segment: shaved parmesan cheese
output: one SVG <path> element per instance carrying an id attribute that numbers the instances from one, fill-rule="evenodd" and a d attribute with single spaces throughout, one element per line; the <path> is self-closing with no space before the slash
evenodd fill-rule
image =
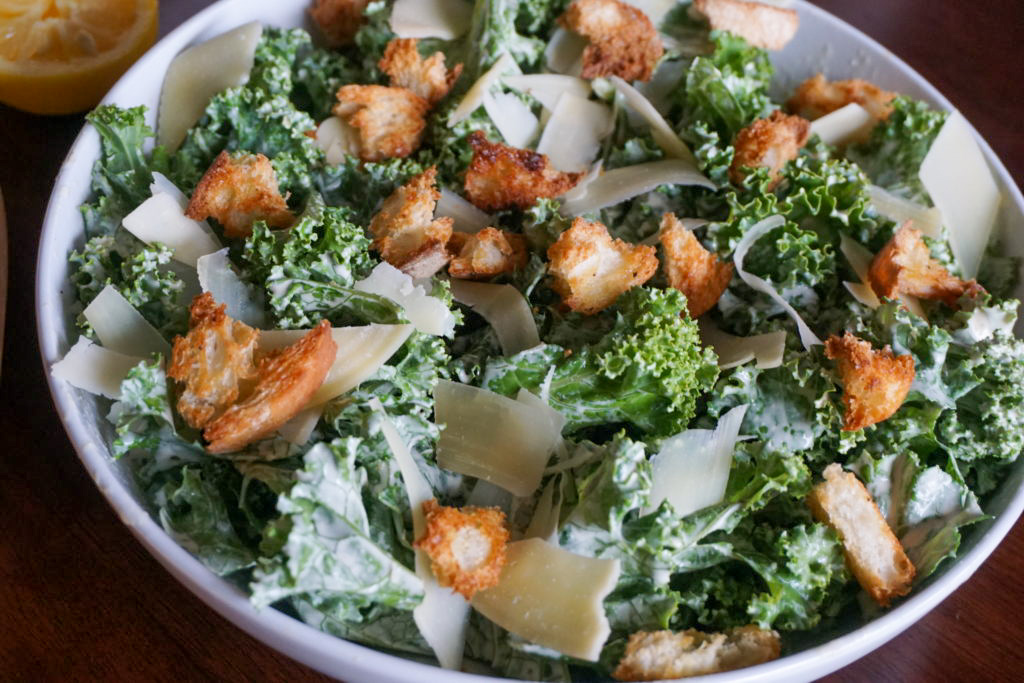
<path id="1" fill-rule="evenodd" d="M 469 614 L 469 605 L 461 595 L 439 585 L 431 569 L 429 557 L 422 550 L 415 550 L 415 572 L 424 583 L 424 599 L 413 611 L 414 620 L 421 634 L 431 647 L 442 667 L 457 670 L 461 668 L 466 630 Z M 407 446 L 377 398 L 372 398 L 369 405 L 380 416 L 382 431 L 401 472 L 412 515 L 415 539 L 421 538 L 427 532 L 423 504 L 434 498 L 433 490 L 420 470 Z"/>
<path id="2" fill-rule="evenodd" d="M 562 414 L 553 408 L 543 399 L 534 394 L 525 388 L 521 388 L 517 394 L 516 400 L 536 409 L 539 413 L 543 414 L 554 435 L 553 440 L 559 438 L 567 420 Z"/>
<path id="3" fill-rule="evenodd" d="M 578 201 L 586 195 L 588 186 L 595 180 L 601 176 L 603 165 L 603 161 L 599 159 L 592 166 L 584 177 L 573 187 L 559 197 L 562 203 Z"/>
<path id="4" fill-rule="evenodd" d="M 840 250 L 843 254 L 858 277 L 863 283 L 867 283 L 870 265 L 874 257 L 869 250 L 862 245 L 845 234 L 840 234 Z"/>
<path id="5" fill-rule="evenodd" d="M 543 490 L 534 509 L 529 525 L 523 534 L 523 538 L 538 538 L 545 541 L 554 542 L 554 537 L 558 529 L 561 495 L 556 496 L 556 485 L 557 477 L 552 477 Z"/>
<path id="6" fill-rule="evenodd" d="M 464 34 L 469 28 L 473 10 L 472 5 L 464 0 L 395 0 L 389 21 L 391 30 L 400 38 L 438 38 L 444 40 L 453 40 Z"/>
<path id="7" fill-rule="evenodd" d="M 588 43 L 584 37 L 559 26 L 553 32 L 545 51 L 545 63 L 550 70 L 559 74 L 565 74 L 578 77 L 582 71 L 582 60 L 583 52 Z"/>
<path id="8" fill-rule="evenodd" d="M 781 365 L 785 349 L 786 331 L 779 331 L 746 337 L 739 337 L 724 332 L 708 320 L 701 318 L 698 322 L 702 344 L 712 346 L 718 358 L 718 366 L 723 370 L 747 363 L 751 360 L 756 360 L 755 366 L 760 369 L 769 369 Z"/>
<path id="9" fill-rule="evenodd" d="M 602 103 L 588 100 L 569 92 L 564 92 L 559 98 L 536 149 L 538 153 L 547 155 L 556 169 L 566 172 L 585 171 L 597 155 L 600 147 L 600 141 L 612 130 L 613 118 L 611 110 Z"/>
<path id="10" fill-rule="evenodd" d="M 76 343 L 61 360 L 51 366 L 51 374 L 58 379 L 62 379 L 77 388 L 113 399 L 119 399 L 121 394 L 121 384 L 130 370 L 147 359 L 118 353 L 97 345 L 85 337 L 80 337 Z"/>
<path id="11" fill-rule="evenodd" d="M 912 221 L 913 227 L 921 231 L 925 235 L 934 239 L 940 239 L 942 235 L 942 216 L 938 209 L 933 207 L 925 207 L 892 194 L 880 187 L 873 185 L 867 185 L 867 191 L 872 203 L 879 214 L 900 224 L 908 220 Z"/>
<path id="12" fill-rule="evenodd" d="M 679 87 L 682 79 L 688 67 L 688 62 L 684 60 L 662 60 L 654 72 L 650 81 L 637 83 L 636 87 L 658 111 L 664 116 L 670 108 L 672 95 Z"/>
<path id="13" fill-rule="evenodd" d="M 831 145 L 841 145 L 853 140 L 865 138 L 876 122 L 873 116 L 863 107 L 856 103 L 850 103 L 811 122 L 810 127 L 811 134 L 817 134 L 824 143 Z"/>
<path id="14" fill-rule="evenodd" d="M 609 171 L 596 178 L 586 186 L 581 196 L 574 197 L 563 202 L 560 211 L 563 215 L 572 216 L 590 213 L 651 191 L 662 185 L 695 185 L 714 190 L 714 184 L 695 169 L 692 163 L 681 159 L 664 159 L 656 161 L 619 168 Z"/>
<path id="15" fill-rule="evenodd" d="M 949 115 L 919 169 L 919 178 L 935 205 L 941 213 L 943 223 L 947 229 L 952 251 L 965 279 L 975 278 L 991 234 L 1001 200 L 1001 193 L 976 141 L 971 127 L 957 110 Z"/>
<path id="16" fill-rule="evenodd" d="M 454 336 L 455 318 L 451 311 L 441 299 L 428 295 L 422 286 L 415 285 L 411 277 L 386 262 L 382 262 L 376 266 L 367 278 L 354 283 L 354 289 L 386 297 L 402 307 L 408 320 L 420 331 L 432 335 L 450 337 Z"/>
<path id="17" fill-rule="evenodd" d="M 507 93 L 487 93 L 484 98 L 483 104 L 488 116 L 495 125 L 504 140 L 508 145 L 519 148 L 525 148 L 536 136 L 540 128 L 539 120 L 532 112 L 529 106 L 513 94 Z"/>
<path id="18" fill-rule="evenodd" d="M 448 117 L 448 127 L 454 126 L 465 119 L 484 103 L 485 96 L 489 94 L 492 87 L 498 84 L 502 77 L 507 74 L 522 74 L 518 65 L 509 53 L 505 51 L 488 71 L 483 74 L 470 88 L 454 111 Z"/>
<path id="19" fill-rule="evenodd" d="M 218 251 L 222 245 L 196 221 L 186 217 L 182 208 L 173 195 L 159 193 L 150 197 L 124 218 L 122 224 L 127 230 L 146 243 L 163 243 L 173 250 L 173 259 L 195 268 L 198 257 Z"/>
<path id="20" fill-rule="evenodd" d="M 474 233 L 494 224 L 493 218 L 456 193 L 446 188 L 441 188 L 441 198 L 436 202 L 435 217 L 451 217 L 454 221 L 454 229 L 459 232 Z"/>
<path id="21" fill-rule="evenodd" d="M 151 195 L 162 194 L 170 195 L 179 205 L 183 212 L 187 207 L 188 203 L 188 199 L 184 193 L 171 181 L 161 173 L 157 172 L 153 172 L 150 187 Z"/>
<path id="22" fill-rule="evenodd" d="M 721 416 L 715 430 L 697 429 L 686 430 L 665 440 L 660 450 L 651 460 L 652 482 L 649 504 L 644 514 L 653 511 L 666 499 L 681 517 L 722 501 L 726 490 L 734 449 L 742 422 L 748 406 L 740 404 Z"/>
<path id="23" fill-rule="evenodd" d="M 331 165 L 337 165 L 343 162 L 347 156 L 354 156 L 358 155 L 360 148 L 358 133 L 347 121 L 335 116 L 326 118 L 317 128 L 315 139 L 317 146 L 324 151 L 327 163 Z"/>
<path id="24" fill-rule="evenodd" d="M 228 256 L 228 247 L 217 251 L 200 257 L 196 265 L 199 282 L 203 292 L 210 292 L 217 303 L 226 305 L 226 311 L 229 316 L 257 329 L 267 326 L 262 291 L 242 281 L 234 271 Z"/>
<path id="25" fill-rule="evenodd" d="M 650 20 L 655 27 L 659 25 L 667 13 L 675 7 L 679 0 L 623 0 L 628 4 L 640 9 Z"/>
<path id="26" fill-rule="evenodd" d="M 553 434 L 548 413 L 535 406 L 483 389 L 441 379 L 434 387 L 436 423 L 444 425 L 437 447 L 437 460 L 441 467 L 488 481 L 522 497 L 532 495 L 539 485 L 544 468 L 560 437 Z M 537 425 L 546 425 L 547 429 L 540 429 Z"/>
<path id="27" fill-rule="evenodd" d="M 650 127 L 654 140 L 667 156 L 689 161 L 696 171 L 696 160 L 691 151 L 672 129 L 651 102 L 638 91 L 620 77 L 612 75 L 609 80 L 625 100 L 627 105 L 644 119 Z"/>
<path id="28" fill-rule="evenodd" d="M 803 347 L 809 350 L 812 345 L 822 345 L 821 341 L 806 324 L 795 309 L 780 295 L 772 285 L 763 279 L 744 270 L 743 263 L 746 255 L 752 245 L 759 239 L 769 232 L 785 224 L 785 220 L 782 216 L 776 215 L 762 220 L 749 229 L 737 245 L 734 254 L 734 262 L 736 273 L 749 287 L 767 295 L 787 312 L 797 325 Z"/>
<path id="29" fill-rule="evenodd" d="M 840 249 L 859 279 L 860 283 L 843 282 L 844 286 L 854 298 L 864 305 L 874 309 L 881 305 L 881 301 L 870 285 L 868 276 L 870 265 L 875 256 L 862 245 L 846 235 L 841 233 L 840 240 Z M 899 299 L 906 309 L 915 315 L 927 320 L 926 314 L 918 299 L 908 295 L 901 295 Z"/>
<path id="30" fill-rule="evenodd" d="M 454 279 L 451 282 L 451 291 L 455 300 L 469 306 L 484 318 L 494 329 L 504 355 L 510 356 L 541 344 L 535 321 L 526 300 L 518 289 L 509 284 L 493 284 Z"/>
<path id="31" fill-rule="evenodd" d="M 850 294 L 860 303 L 872 309 L 878 308 L 882 303 L 868 284 L 844 281 L 843 284 Z"/>
<path id="32" fill-rule="evenodd" d="M 157 144 L 165 146 L 171 153 L 179 147 L 189 129 L 200 119 L 212 97 L 227 88 L 247 83 L 253 63 L 255 50 L 262 34 L 261 22 L 254 21 L 217 36 L 203 43 L 188 48 L 176 56 L 167 69 L 160 96 L 157 135 Z"/>
<path id="33" fill-rule="evenodd" d="M 589 97 L 591 90 L 591 86 L 586 80 L 577 77 L 558 74 L 527 74 L 505 76 L 502 81 L 506 86 L 534 97 L 546 109 L 550 111 L 554 110 L 562 93 L 567 92 L 585 99 Z"/>
<path id="34" fill-rule="evenodd" d="M 574 554 L 537 538 L 532 538 L 508 544 L 507 559 L 498 585 L 477 593 L 472 600 L 473 608 L 503 628 L 531 642 L 583 660 L 596 661 L 611 630 L 603 606 L 603 600 L 614 588 L 620 573 L 619 561 L 615 559 L 597 559 Z"/>
<path id="35" fill-rule="evenodd" d="M 107 285 L 82 312 L 84 316 L 105 348 L 125 355 L 148 357 L 153 353 L 160 353 L 167 359 L 171 349 L 170 345 L 164 338 L 121 294 L 113 285 Z"/>
<path id="36" fill-rule="evenodd" d="M 324 405 L 316 405 L 305 409 L 301 411 L 277 430 L 278 434 L 289 443 L 300 446 L 307 443 L 323 413 Z"/>

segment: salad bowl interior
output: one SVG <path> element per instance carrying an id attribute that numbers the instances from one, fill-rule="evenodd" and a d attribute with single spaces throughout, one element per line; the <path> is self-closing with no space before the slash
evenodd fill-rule
<path id="1" fill-rule="evenodd" d="M 211 573 L 164 531 L 146 510 L 129 470 L 110 455 L 111 429 L 99 400 L 49 376 L 54 402 L 83 465 L 126 526 L 173 575 L 209 605 L 245 631 L 282 652 L 326 674 L 349 679 L 462 681 L 494 679 L 469 673 L 445 671 L 426 663 L 400 658 L 327 635 L 273 609 L 255 610 L 242 591 Z M 865 624 L 773 662 L 712 677 L 717 681 L 788 681 L 810 679 L 833 671 L 873 650 L 914 623 L 970 577 L 1010 529 L 1024 508 L 1024 462 L 1019 462 L 985 507 L 990 517 L 967 531 L 956 561 L 948 561 L 907 600 Z M 84 242 L 79 206 L 90 196 L 90 168 L 100 152 L 99 135 L 87 125 L 71 148 L 55 184 L 42 233 L 36 283 L 38 335 L 46 369 L 64 355 L 76 336 L 67 254 Z M 938 91 L 881 45 L 820 9 L 799 0 L 792 5 L 800 12 L 801 28 L 787 48 L 774 54 L 776 99 L 782 99 L 799 82 L 820 70 L 829 78 L 861 77 L 892 90 L 923 100 L 937 108 L 951 110 L 952 106 Z M 127 106 L 147 105 L 148 122 L 153 127 L 163 75 L 172 59 L 183 49 L 255 19 L 272 26 L 308 28 L 307 0 L 255 3 L 244 0 L 221 0 L 184 23 L 146 54 L 112 89 L 104 102 Z M 1024 198 L 988 144 L 978 140 L 1003 195 L 997 227 L 1008 254 L 1024 255 Z"/>

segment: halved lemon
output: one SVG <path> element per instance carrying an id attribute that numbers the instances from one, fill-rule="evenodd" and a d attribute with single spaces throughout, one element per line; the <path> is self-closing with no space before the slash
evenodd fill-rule
<path id="1" fill-rule="evenodd" d="M 96 105 L 118 78 L 156 40 L 158 20 L 158 0 L 0 0 L 0 102 L 37 114 L 65 114 L 84 110 Z"/>

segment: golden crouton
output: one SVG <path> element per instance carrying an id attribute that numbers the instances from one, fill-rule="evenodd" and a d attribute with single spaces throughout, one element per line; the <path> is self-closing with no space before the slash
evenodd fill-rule
<path id="1" fill-rule="evenodd" d="M 756 168 L 763 167 L 770 169 L 770 176 L 773 181 L 768 188 L 771 189 L 779 182 L 781 170 L 786 163 L 796 158 L 800 150 L 806 143 L 810 134 L 810 122 L 798 116 L 787 115 L 776 109 L 769 117 L 756 120 L 737 134 L 734 141 L 735 155 L 729 170 L 731 180 L 735 183 L 740 183 L 746 174 L 744 167 Z"/>
<path id="2" fill-rule="evenodd" d="M 840 537 L 843 544 L 847 565 L 863 589 L 881 606 L 888 606 L 892 598 L 907 595 L 916 571 L 868 491 L 853 473 L 845 472 L 839 464 L 833 463 L 824 469 L 824 481 L 814 487 L 808 497 L 807 502 L 815 518 L 833 528 Z"/>
<path id="3" fill-rule="evenodd" d="M 250 236 L 254 221 L 263 220 L 272 228 L 288 227 L 294 220 L 288 209 L 285 199 L 280 193 L 274 170 L 269 159 L 261 154 L 241 154 L 229 155 L 227 151 L 222 151 L 200 180 L 193 194 L 185 212 L 188 217 L 199 221 L 213 216 L 223 227 L 225 236 L 233 238 Z"/>
<path id="4" fill-rule="evenodd" d="M 338 103 L 332 111 L 358 131 L 359 145 L 359 157 L 365 161 L 379 161 L 391 158 L 403 158 L 409 156 L 419 148 L 426 122 L 424 117 L 430 107 L 429 102 L 408 89 L 375 85 L 345 85 L 340 88 L 337 94 Z"/>
<path id="5" fill-rule="evenodd" d="M 206 449 L 211 453 L 223 453 L 235 451 L 268 435 L 287 422 L 305 407 L 309 400 L 322 383 L 336 357 L 337 346 L 332 337 L 330 324 L 325 320 L 292 345 L 269 354 L 258 362 L 258 378 L 250 393 L 205 426 L 203 436 L 209 443 Z"/>
<path id="6" fill-rule="evenodd" d="M 259 336 L 259 331 L 226 315 L 226 306 L 216 304 L 211 293 L 207 292 L 195 297 L 190 308 L 190 329 L 187 336 L 174 338 L 168 377 L 185 384 L 177 402 L 178 412 L 190 426 L 199 429 L 217 417 L 236 401 L 245 384 L 258 375 L 253 356 Z"/>
<path id="7" fill-rule="evenodd" d="M 650 20 L 641 10 L 620 0 L 575 0 L 559 19 L 559 23 L 567 29 L 588 38 L 589 42 L 583 53 L 582 77 L 588 79 L 616 75 L 628 81 L 649 81 L 664 51 L 660 36 Z"/>
<path id="8" fill-rule="evenodd" d="M 846 332 L 843 337 L 830 336 L 825 344 L 826 357 L 838 361 L 838 371 L 843 384 L 844 422 L 843 431 L 855 431 L 887 419 L 900 408 L 915 377 L 914 359 L 911 355 L 895 356 L 888 345 L 880 351 L 873 350 L 870 343 Z"/>
<path id="9" fill-rule="evenodd" d="M 655 274 L 658 264 L 655 246 L 629 244 L 619 239 L 613 239 L 604 225 L 577 217 L 572 224 L 548 249 L 549 272 L 554 278 L 552 287 L 572 310 L 585 314 L 594 314 L 613 304 L 620 295 L 632 287 L 642 285 Z"/>
<path id="10" fill-rule="evenodd" d="M 441 506 L 433 499 L 423 503 L 423 511 L 426 517 L 425 534 L 413 544 L 429 556 L 433 572 L 441 586 L 450 587 L 468 600 L 478 591 L 494 586 L 498 583 L 506 558 L 506 550 L 509 534 L 505 526 L 505 514 L 498 508 L 478 508 L 470 506 L 460 508 Z"/>
<path id="11" fill-rule="evenodd" d="M 436 167 L 432 166 L 397 189 L 385 200 L 370 224 L 370 231 L 373 237 L 372 247 L 389 263 L 417 279 L 431 276 L 447 264 L 450 257 L 446 246 L 452 234 L 453 219 L 449 217 L 433 219 L 434 207 L 441 194 L 435 189 Z"/>
<path id="12" fill-rule="evenodd" d="M 312 18 L 326 38 L 329 46 L 338 47 L 352 42 L 362 23 L 364 10 L 370 0 L 315 0 L 309 11 Z"/>
<path id="13" fill-rule="evenodd" d="M 534 205 L 538 199 L 558 196 L 568 191 L 582 178 L 583 174 L 561 172 L 552 168 L 546 155 L 497 143 L 490 143 L 482 131 L 474 131 L 468 139 L 474 151 L 466 176 L 464 186 L 466 197 L 477 207 L 487 212 L 513 208 L 526 209 Z"/>
<path id="14" fill-rule="evenodd" d="M 488 227 L 474 234 L 454 232 L 447 248 L 454 255 L 448 270 L 450 277 L 467 279 L 489 277 L 516 270 L 525 266 L 527 259 L 526 242 L 522 235 Z"/>
<path id="15" fill-rule="evenodd" d="M 904 295 L 943 302 L 950 306 L 956 306 L 958 298 L 966 294 L 973 297 L 985 290 L 973 280 L 965 281 L 950 274 L 946 268 L 932 258 L 929 249 L 922 239 L 920 231 L 913 228 L 908 220 L 894 235 L 882 250 L 877 253 L 871 263 L 868 274 L 869 283 L 878 297 L 894 299 Z"/>
<path id="16" fill-rule="evenodd" d="M 670 285 L 686 295 L 688 312 L 691 318 L 695 319 L 709 310 L 716 304 L 730 282 L 733 272 L 733 264 L 719 260 L 716 254 L 706 250 L 695 237 L 692 231 L 688 229 L 670 212 L 663 215 L 659 237 L 664 253 L 663 266 Z"/>
<path id="17" fill-rule="evenodd" d="M 787 103 L 787 107 L 794 113 L 809 120 L 814 120 L 852 103 L 860 104 L 877 120 L 886 120 L 892 111 L 891 102 L 897 94 L 879 88 L 870 82 L 860 79 L 854 79 L 829 82 L 819 73 L 800 84 Z"/>
<path id="18" fill-rule="evenodd" d="M 388 44 L 378 65 L 381 70 L 389 76 L 391 86 L 406 88 L 433 105 L 448 94 L 462 71 L 462 64 L 457 64 L 450 72 L 445 68 L 445 55 L 439 51 L 425 60 L 419 54 L 416 39 L 393 38 Z"/>
<path id="19" fill-rule="evenodd" d="M 676 633 L 670 631 L 640 632 L 631 634 L 624 654 L 612 676 L 619 681 L 650 681 L 698 676 L 735 670 L 767 662 L 778 658 L 781 652 L 779 633 L 750 625 L 729 630 L 724 633 L 707 633 L 692 629 Z"/>
<path id="20" fill-rule="evenodd" d="M 777 7 L 762 3 L 739 0 L 694 0 L 693 7 L 698 13 L 706 17 L 712 29 L 727 31 L 743 38 L 752 45 L 769 50 L 781 50 L 796 34 L 799 24 L 799 17 L 795 10 Z"/>

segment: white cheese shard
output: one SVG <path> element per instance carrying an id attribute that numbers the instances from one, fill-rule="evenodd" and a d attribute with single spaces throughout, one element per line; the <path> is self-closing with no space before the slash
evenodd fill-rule
<path id="1" fill-rule="evenodd" d="M 672 129 L 652 103 L 635 88 L 618 76 L 612 75 L 608 79 L 625 101 L 627 106 L 637 113 L 650 127 L 652 135 L 655 141 L 668 157 L 677 158 L 691 162 L 696 170 L 696 160 L 691 151 Z"/>
<path id="2" fill-rule="evenodd" d="M 560 26 L 553 31 L 545 52 L 545 63 L 552 72 L 578 77 L 582 71 L 582 59 L 584 50 L 588 43 L 587 39 Z"/>
<path id="3" fill-rule="evenodd" d="M 923 235 L 936 239 L 942 239 L 942 215 L 936 207 L 926 207 L 892 194 L 880 187 L 873 185 L 868 185 L 866 189 L 872 204 L 879 214 L 901 225 L 908 220 L 912 221 L 913 227 L 921 231 Z"/>
<path id="4" fill-rule="evenodd" d="M 452 127 L 464 120 L 478 108 L 484 104 L 484 100 L 494 86 L 498 84 L 504 75 L 511 74 L 522 74 L 518 65 L 509 53 L 505 52 L 469 89 L 454 111 L 449 115 L 448 126 Z"/>
<path id="5" fill-rule="evenodd" d="M 196 268 L 200 285 L 203 292 L 210 292 L 217 303 L 225 305 L 227 314 L 231 317 L 257 329 L 265 328 L 267 323 L 262 292 L 241 280 L 232 267 L 228 254 L 229 248 L 224 248 L 218 251 L 202 256 L 197 260 Z"/>
<path id="6" fill-rule="evenodd" d="M 316 145 L 325 153 L 326 160 L 329 165 L 335 166 L 343 162 L 347 156 L 358 156 L 360 145 L 358 133 L 347 121 L 336 116 L 331 116 L 322 121 L 317 128 L 315 136 Z"/>
<path id="7" fill-rule="evenodd" d="M 498 585 L 477 593 L 472 600 L 473 608 L 503 628 L 531 642 L 583 660 L 596 661 L 611 630 L 603 606 L 603 600 L 614 588 L 620 573 L 619 561 L 615 559 L 596 559 L 575 554 L 536 538 L 509 543 L 506 553 L 507 559 Z"/>
<path id="8" fill-rule="evenodd" d="M 687 60 L 675 60 L 667 59 L 661 61 L 655 70 L 650 81 L 646 82 L 638 82 L 635 86 L 662 115 L 666 115 L 671 107 L 673 96 L 687 69 L 689 64 Z"/>
<path id="9" fill-rule="evenodd" d="M 212 97 L 227 88 L 242 85 L 247 82 L 253 65 L 255 49 L 262 35 L 262 26 L 257 20 L 243 25 L 217 36 L 203 43 L 188 48 L 176 56 L 167 69 L 160 95 L 156 144 L 163 145 L 173 152 L 180 146 L 188 130 L 200 119 Z"/>
<path id="10" fill-rule="evenodd" d="M 817 134 L 824 143 L 831 145 L 842 145 L 852 140 L 864 138 L 876 123 L 876 119 L 863 106 L 853 102 L 822 116 L 810 123 L 810 134 Z"/>
<path id="11" fill-rule="evenodd" d="M 634 6 L 645 14 L 655 27 L 658 27 L 665 16 L 671 10 L 678 4 L 679 0 L 622 0 L 627 4 Z"/>
<path id="12" fill-rule="evenodd" d="M 933 143 L 920 167 L 919 178 L 942 216 L 942 221 L 947 230 L 952 251 L 964 279 L 976 278 L 1002 200 L 1000 190 L 967 121 L 958 111 L 953 111 L 949 116 Z"/>
<path id="13" fill-rule="evenodd" d="M 528 526 L 523 533 L 524 538 L 537 538 L 549 542 L 555 542 L 555 536 L 557 532 L 559 523 L 559 515 L 561 504 L 561 493 L 556 491 L 556 483 L 560 478 L 552 477 L 545 486 L 539 498 Z"/>
<path id="14" fill-rule="evenodd" d="M 464 34 L 469 28 L 473 10 L 472 5 L 464 0 L 395 0 L 389 20 L 391 30 L 400 38 L 437 38 L 443 40 L 453 40 Z"/>
<path id="15" fill-rule="evenodd" d="M 746 337 L 740 337 L 729 334 L 721 330 L 703 316 L 698 322 L 702 343 L 713 347 L 718 359 L 718 368 L 727 369 L 744 364 L 752 360 L 756 360 L 755 367 L 761 369 L 771 369 L 781 365 L 785 349 L 786 332 L 782 330 Z"/>
<path id="16" fill-rule="evenodd" d="M 843 282 L 844 286 L 856 300 L 872 309 L 876 309 L 881 305 L 881 301 L 870 285 L 868 276 L 870 265 L 873 260 L 874 255 L 862 245 L 845 234 L 840 234 L 840 250 L 861 282 Z M 927 320 L 926 314 L 918 299 L 908 295 L 900 295 L 900 301 L 911 313 Z"/>
<path id="17" fill-rule="evenodd" d="M 51 374 L 58 379 L 62 379 L 77 388 L 113 399 L 119 399 L 121 394 L 121 384 L 130 370 L 146 360 L 145 358 L 127 355 L 113 351 L 100 346 L 83 336 L 76 343 L 61 360 L 51 365 Z"/>
<path id="18" fill-rule="evenodd" d="M 734 448 L 739 436 L 739 431 L 748 406 L 740 404 L 721 416 L 715 430 L 697 429 L 686 430 L 665 440 L 660 450 L 651 460 L 652 484 L 647 512 L 655 510 L 666 499 L 681 517 L 722 501 L 726 491 Z"/>
<path id="19" fill-rule="evenodd" d="M 315 405 L 302 410 L 277 430 L 278 435 L 290 443 L 301 446 L 308 442 L 324 411 L 324 405 Z"/>
<path id="20" fill-rule="evenodd" d="M 527 104 L 511 93 L 488 93 L 484 98 L 483 103 L 485 110 L 504 140 L 506 144 L 520 149 L 525 148 L 535 139 L 540 129 L 540 123 Z"/>
<path id="21" fill-rule="evenodd" d="M 161 173 L 157 172 L 152 172 L 152 181 L 149 188 L 151 195 L 161 194 L 167 194 L 173 197 L 183 211 L 187 208 L 188 203 L 188 199 L 184 193 L 169 179 Z"/>
<path id="22" fill-rule="evenodd" d="M 714 184 L 697 170 L 692 163 L 681 159 L 663 159 L 661 160 L 614 169 L 598 176 L 591 181 L 579 192 L 570 198 L 567 194 L 559 211 L 565 216 L 575 216 L 590 213 L 651 191 L 662 185 L 695 185 L 715 190 Z"/>
<path id="23" fill-rule="evenodd" d="M 545 465 L 562 438 L 551 430 L 550 416 L 547 412 L 525 402 L 511 399 L 487 390 L 441 379 L 434 387 L 436 423 L 444 425 L 436 450 L 438 463 L 447 469 L 486 480 L 521 497 L 532 495 L 539 486 Z"/>
<path id="24" fill-rule="evenodd" d="M 546 109 L 550 111 L 554 110 L 562 93 L 567 92 L 585 99 L 589 97 L 591 90 L 590 83 L 582 78 L 557 74 L 527 74 L 523 75 L 510 75 L 503 78 L 502 82 L 508 87 L 531 96 L 539 102 Z"/>
<path id="25" fill-rule="evenodd" d="M 599 152 L 601 140 L 610 133 L 613 125 L 613 116 L 610 108 L 602 103 L 589 100 L 569 92 L 563 92 L 557 103 L 537 145 L 536 151 L 549 157 L 553 167 L 562 172 L 578 172 L 587 170 Z"/>
<path id="26" fill-rule="evenodd" d="M 167 341 L 121 294 L 113 285 L 107 285 L 82 312 L 84 316 L 97 335 L 103 347 L 130 356 L 148 357 L 154 353 L 161 353 L 165 359 L 169 358 L 171 347 Z"/>
<path id="27" fill-rule="evenodd" d="M 221 247 L 220 243 L 196 221 L 187 217 L 175 196 L 161 192 L 153 195 L 122 219 L 122 225 L 139 239 L 149 244 L 163 243 L 173 250 L 172 258 L 195 269 L 198 257 L 218 251 Z"/>
<path id="28" fill-rule="evenodd" d="M 455 300 L 469 306 L 483 317 L 493 327 L 504 355 L 510 356 L 540 344 L 539 333 L 528 303 L 520 291 L 511 285 L 485 283 L 454 279 L 451 282 L 451 291 Z"/>
<path id="29" fill-rule="evenodd" d="M 476 233 L 485 228 L 494 225 L 494 218 L 478 208 L 470 202 L 455 192 L 446 188 L 442 188 L 440 197 L 435 206 L 435 217 L 451 217 L 454 221 L 454 230 L 471 234 Z"/>
<path id="30" fill-rule="evenodd" d="M 428 295 L 423 287 L 415 284 L 412 278 L 386 262 L 382 262 L 376 266 L 367 278 L 354 283 L 355 290 L 379 295 L 389 299 L 402 307 L 409 321 L 420 331 L 430 335 L 451 337 L 454 335 L 455 319 L 451 311 L 441 299 Z"/>

